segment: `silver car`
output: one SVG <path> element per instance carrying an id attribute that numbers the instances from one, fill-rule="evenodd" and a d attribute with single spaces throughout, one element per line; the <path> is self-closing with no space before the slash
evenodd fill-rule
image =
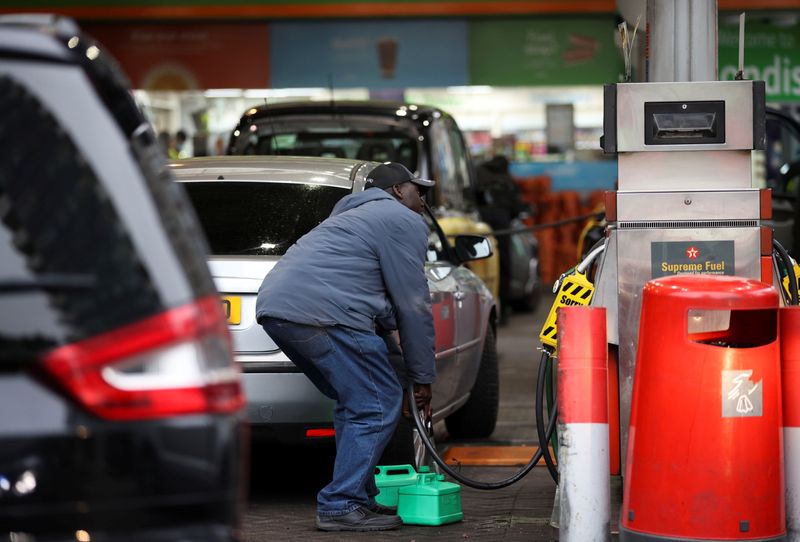
<path id="1" fill-rule="evenodd" d="M 337 201 L 349 193 L 364 190 L 365 177 L 379 163 L 338 158 L 259 156 L 228 156 L 182 160 L 171 163 L 176 179 L 186 188 L 210 244 L 209 266 L 228 316 L 237 360 L 242 368 L 249 417 L 256 435 L 264 435 L 286 443 L 333 435 L 333 402 L 320 393 L 275 344 L 255 320 L 256 295 L 262 280 L 289 247 L 328 216 Z M 427 275 L 432 298 L 438 378 L 433 389 L 434 421 L 444 419 L 450 435 L 457 437 L 485 437 L 493 433 L 498 407 L 498 373 L 495 340 L 496 302 L 483 282 L 461 263 L 480 256 L 471 249 L 485 247 L 484 257 L 491 253 L 486 239 L 473 236 L 457 236 L 451 246 L 435 219 L 427 212 L 423 215 L 430 226 Z"/>

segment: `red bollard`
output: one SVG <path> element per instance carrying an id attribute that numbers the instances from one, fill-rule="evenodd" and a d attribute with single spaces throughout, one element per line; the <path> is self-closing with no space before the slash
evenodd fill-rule
<path id="1" fill-rule="evenodd" d="M 781 369 L 783 395 L 784 455 L 787 538 L 789 542 L 800 542 L 800 307 L 783 307 L 780 311 Z"/>
<path id="2" fill-rule="evenodd" d="M 757 281 L 727 276 L 681 275 L 652 280 L 645 284 L 633 392 L 620 531 L 620 542 L 734 540 L 767 541 L 785 540 L 785 515 L 780 368 L 778 330 L 778 294 L 773 287 Z"/>
<path id="3" fill-rule="evenodd" d="M 606 308 L 573 306 L 559 308 L 557 317 L 558 339 L 557 403 L 558 411 L 558 450 L 560 515 L 559 538 L 560 542 L 601 542 L 609 540 L 610 497 L 607 360 Z"/>

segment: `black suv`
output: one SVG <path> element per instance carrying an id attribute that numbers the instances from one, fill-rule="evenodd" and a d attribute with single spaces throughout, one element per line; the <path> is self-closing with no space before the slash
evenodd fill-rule
<path id="1" fill-rule="evenodd" d="M 205 262 L 205 243 L 183 189 L 173 182 L 151 128 L 140 113 L 112 59 L 70 20 L 46 16 L 12 16 L 0 18 L 0 228 L 0 537 L 13 540 L 214 541 L 238 540 L 243 490 L 243 454 L 247 443 L 239 376 L 233 361 L 225 316 Z"/>
<path id="2" fill-rule="evenodd" d="M 437 184 L 428 196 L 428 203 L 435 207 L 444 207 L 450 210 L 468 212 L 475 210 L 474 173 L 469 154 L 461 133 L 454 119 L 447 113 L 436 107 L 384 101 L 356 101 L 326 102 L 298 101 L 272 104 L 249 109 L 241 119 L 229 142 L 228 154 L 318 156 L 348 158 L 379 162 L 394 161 L 401 163 L 421 177 L 436 180 Z"/>

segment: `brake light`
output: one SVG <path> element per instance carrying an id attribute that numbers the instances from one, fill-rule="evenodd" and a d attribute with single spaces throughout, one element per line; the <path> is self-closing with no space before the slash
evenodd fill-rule
<path id="1" fill-rule="evenodd" d="M 245 405 L 237 367 L 232 361 L 230 335 L 218 297 L 210 296 L 92 338 L 60 347 L 47 354 L 43 360 L 45 370 L 56 382 L 89 411 L 103 418 L 114 420 L 138 420 L 197 413 L 231 413 Z"/>
<path id="2" fill-rule="evenodd" d="M 308 438 L 316 438 L 335 437 L 335 430 L 332 428 L 315 428 L 305 430 L 305 436 Z"/>

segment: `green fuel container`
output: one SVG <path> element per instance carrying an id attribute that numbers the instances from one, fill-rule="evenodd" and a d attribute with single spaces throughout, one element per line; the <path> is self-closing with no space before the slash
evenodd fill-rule
<path id="1" fill-rule="evenodd" d="M 400 465 L 377 466 L 375 470 L 375 481 L 379 492 L 374 499 L 380 504 L 385 506 L 394 507 L 398 507 L 398 491 L 400 487 L 408 486 L 416 484 L 418 474 L 413 467 L 413 465 Z M 428 467 L 421 467 L 420 472 L 427 472 Z"/>
<path id="2" fill-rule="evenodd" d="M 424 472 L 420 472 L 417 477 L 416 484 L 403 486 L 398 489 L 398 513 L 404 524 L 431 525 L 440 525 L 459 521 L 463 519 L 460 488 L 458 484 L 444 481 L 445 476 Z"/>

